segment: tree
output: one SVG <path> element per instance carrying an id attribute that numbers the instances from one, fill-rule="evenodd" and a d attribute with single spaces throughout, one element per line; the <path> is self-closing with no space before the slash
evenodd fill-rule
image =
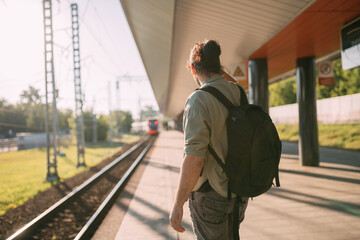
<path id="1" fill-rule="evenodd" d="M 318 99 L 322 99 L 346 95 L 351 94 L 360 93 L 360 67 L 358 67 L 344 71 L 342 68 L 341 59 L 337 59 L 333 61 L 334 75 L 334 86 L 321 86 L 317 84 L 317 95 Z M 285 80 L 282 80 L 273 84 L 269 86 L 270 104 L 271 107 L 294 103 L 296 102 L 296 76 L 289 78 Z"/>
<path id="2" fill-rule="evenodd" d="M 360 91 L 360 67 L 358 67 L 343 71 L 342 66 L 341 59 L 337 59 L 333 61 L 334 75 L 334 86 L 318 86 L 317 90 L 318 98 L 319 99 L 327 98 L 345 95 L 359 93 Z"/>
<path id="3" fill-rule="evenodd" d="M 4 99 L 0 99 L 0 135 L 3 137 L 8 137 L 9 130 L 10 130 L 15 133 L 20 132 L 26 131 L 26 123 L 24 113 L 18 106 L 10 104 Z"/>
<path id="4" fill-rule="evenodd" d="M 129 133 L 131 130 L 131 126 L 133 122 L 133 120 L 131 112 L 127 111 L 113 111 L 111 114 L 112 119 L 113 123 L 113 127 L 117 129 L 122 133 Z"/>
<path id="5" fill-rule="evenodd" d="M 109 129 L 108 116 L 102 115 L 101 115 L 96 119 L 97 133 L 97 139 L 98 141 L 102 141 L 106 140 L 107 136 L 107 133 Z M 83 113 L 84 123 L 84 127 L 85 141 L 89 142 L 92 141 L 93 135 L 93 113 L 90 111 L 84 111 Z"/>
<path id="6" fill-rule="evenodd" d="M 29 85 L 29 89 L 22 92 L 20 96 L 20 104 L 18 104 L 19 108 L 24 112 L 26 123 L 26 127 L 28 131 L 35 132 L 41 132 L 45 131 L 45 105 L 42 103 L 40 94 L 39 91 L 41 90 L 35 88 Z M 49 122 L 50 124 L 50 119 Z"/>
<path id="7" fill-rule="evenodd" d="M 59 130 L 66 131 L 68 132 L 69 131 L 71 127 L 70 123 L 72 118 L 73 118 L 73 114 L 71 109 L 66 109 L 64 110 L 58 110 L 59 128 Z"/>
<path id="8" fill-rule="evenodd" d="M 21 103 L 32 104 L 37 104 L 41 103 L 41 97 L 39 91 L 41 90 L 35 88 L 31 86 L 29 86 L 29 89 L 22 92 L 20 96 L 21 100 Z"/>
<path id="9" fill-rule="evenodd" d="M 88 111 L 84 111 L 83 113 L 84 131 L 85 137 L 85 141 L 89 142 L 92 141 L 93 129 L 93 117 L 92 112 Z M 76 129 L 76 126 L 75 124 L 75 128 Z M 76 134 L 76 131 L 75 129 L 75 131 Z"/>
<path id="10" fill-rule="evenodd" d="M 273 84 L 269 86 L 270 103 L 270 107 L 278 106 L 287 104 L 296 103 L 296 80 L 295 76 L 287 79 Z"/>
<path id="11" fill-rule="evenodd" d="M 109 116 L 102 115 L 101 114 L 97 120 L 97 137 L 98 141 L 102 141 L 106 140 L 108 131 L 109 130 L 108 117 Z"/>
<path id="12" fill-rule="evenodd" d="M 143 119 L 144 119 L 157 116 L 159 113 L 158 111 L 153 109 L 153 106 L 149 105 L 150 106 L 145 106 L 145 110 L 141 110 L 140 114 L 140 118 Z"/>
<path id="13" fill-rule="evenodd" d="M 28 90 L 24 90 L 20 95 L 20 102 L 15 105 L 10 104 L 4 99 L 0 99 L 0 134 L 5 135 L 11 129 L 14 133 L 23 132 L 45 132 L 45 106 L 42 102 L 40 94 L 40 90 L 30 86 Z M 70 128 L 70 124 L 72 117 L 72 111 L 68 109 L 62 111 L 58 109 L 58 126 L 60 130 L 68 131 Z M 49 126 L 50 132 L 52 129 L 52 116 L 50 113 L 49 120 Z M 51 105 L 49 110 L 51 111 Z"/>

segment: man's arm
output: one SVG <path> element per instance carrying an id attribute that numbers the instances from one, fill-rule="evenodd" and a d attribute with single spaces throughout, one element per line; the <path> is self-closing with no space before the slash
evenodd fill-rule
<path id="1" fill-rule="evenodd" d="M 183 215 L 183 205 L 187 200 L 189 196 L 199 177 L 204 164 L 204 159 L 200 157 L 193 155 L 185 155 L 182 166 L 181 170 L 179 183 L 176 196 L 175 202 L 172 210 L 170 214 L 170 224 L 176 231 L 180 232 L 184 232 L 186 230 L 181 226 L 181 222 Z"/>

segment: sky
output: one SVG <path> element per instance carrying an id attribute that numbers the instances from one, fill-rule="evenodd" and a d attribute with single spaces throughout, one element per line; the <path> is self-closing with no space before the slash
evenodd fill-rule
<path id="1" fill-rule="evenodd" d="M 74 88 L 73 58 L 70 3 L 78 3 L 79 13 L 81 73 L 82 90 L 85 96 L 84 110 L 92 109 L 97 113 L 107 114 L 110 106 L 112 111 L 118 109 L 130 111 L 137 117 L 141 107 L 151 105 L 155 109 L 159 109 L 154 96 L 138 51 L 124 14 L 119 0 L 52 0 L 54 45 L 54 68 L 56 87 L 59 91 L 59 97 L 57 103 L 58 108 L 62 109 L 69 108 L 75 110 Z M 39 90 L 45 103 L 44 43 L 43 9 L 42 0 L 0 0 L 0 97 L 11 103 L 18 103 L 21 92 L 32 86 Z M 118 91 L 116 87 L 116 79 L 121 79 Z"/>

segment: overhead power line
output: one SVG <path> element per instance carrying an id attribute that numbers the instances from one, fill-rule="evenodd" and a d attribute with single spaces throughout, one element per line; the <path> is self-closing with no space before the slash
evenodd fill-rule
<path id="1" fill-rule="evenodd" d="M 13 113 L 18 113 L 16 114 L 22 113 L 20 111 L 12 110 L 4 108 L 0 108 L 0 111 L 8 112 Z"/>
<path id="2" fill-rule="evenodd" d="M 27 128 L 26 125 L 13 124 L 7 123 L 1 123 L 0 121 L 0 126 L 11 127 L 22 128 L 26 129 Z"/>

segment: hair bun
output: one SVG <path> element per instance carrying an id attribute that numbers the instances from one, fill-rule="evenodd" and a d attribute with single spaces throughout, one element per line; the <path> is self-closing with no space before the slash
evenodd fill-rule
<path id="1" fill-rule="evenodd" d="M 217 41 L 211 40 L 210 40 L 206 42 L 203 49 L 204 55 L 208 57 L 219 57 L 221 53 L 221 50 L 220 45 Z"/>

